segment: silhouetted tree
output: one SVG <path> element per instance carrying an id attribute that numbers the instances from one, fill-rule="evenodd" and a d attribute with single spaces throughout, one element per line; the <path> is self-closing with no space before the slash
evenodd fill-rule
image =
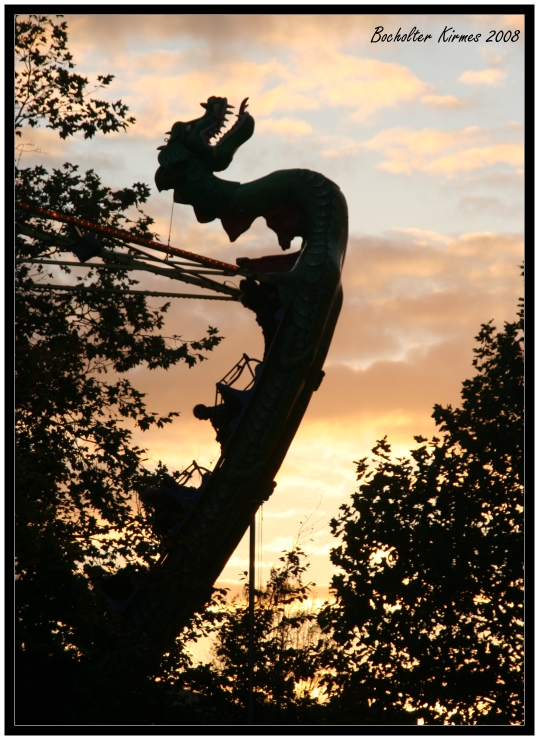
<path id="1" fill-rule="evenodd" d="M 316 610 L 308 602 L 311 584 L 304 584 L 302 577 L 308 566 L 301 548 L 297 547 L 280 558 L 281 566 L 272 568 L 266 586 L 256 592 L 255 613 L 255 639 L 254 724 L 307 724 L 316 717 L 319 709 L 317 691 L 320 687 L 321 656 L 330 641 L 322 633 L 316 621 Z M 214 636 L 213 663 L 187 670 L 181 678 L 183 687 L 197 692 L 198 710 L 211 723 L 235 724 L 245 722 L 248 685 L 248 586 L 243 597 L 237 597 L 220 611 L 220 625 Z"/>
<path id="2" fill-rule="evenodd" d="M 342 537 L 342 544 L 332 551 L 331 560 L 340 571 L 331 582 L 337 598 L 337 605 L 326 608 L 321 621 L 329 629 L 340 648 L 325 661 L 342 693 L 338 706 L 344 721 L 352 722 L 357 711 L 366 715 L 371 722 L 385 724 L 421 719 L 426 723 L 477 724 L 511 724 L 523 722 L 523 312 L 499 334 L 490 322 L 481 328 L 473 362 L 477 375 L 463 383 L 461 408 L 435 406 L 433 415 L 442 436 L 429 442 L 420 436 L 411 458 L 392 459 L 386 437 L 375 446 L 376 465 L 373 471 L 365 458 L 357 463 L 359 490 L 332 525 L 334 535 Z"/>
<path id="3" fill-rule="evenodd" d="M 119 100 L 112 103 L 89 97 L 90 92 L 106 87 L 114 80 L 114 75 L 98 75 L 95 90 L 87 91 L 88 79 L 70 71 L 74 67 L 73 58 L 67 47 L 67 22 L 59 22 L 51 16 L 42 15 L 16 16 L 15 31 L 15 51 L 16 59 L 15 82 L 15 134 L 20 137 L 24 126 L 37 127 L 42 125 L 58 131 L 63 140 L 79 131 L 84 132 L 84 138 L 92 138 L 98 131 L 105 133 L 126 129 L 128 125 L 135 122 L 135 118 L 126 116 L 128 107 Z"/>
<path id="4" fill-rule="evenodd" d="M 133 691 L 125 693 L 129 674 L 109 692 L 111 677 L 103 657 L 113 653 L 117 636 L 113 608 L 88 577 L 97 570 L 112 572 L 126 562 L 139 571 L 156 558 L 160 544 L 137 507 L 135 494 L 158 479 L 145 466 L 146 452 L 133 444 L 126 423 L 143 430 L 170 422 L 177 412 L 160 415 L 148 410 L 143 397 L 123 374 L 136 367 L 169 368 L 182 360 L 192 367 L 221 341 L 212 327 L 201 340 L 189 342 L 162 334 L 167 305 L 152 309 L 143 295 L 92 292 L 72 293 L 37 289 L 40 284 L 71 270 L 30 262 L 37 258 L 55 259 L 59 239 L 76 240 L 71 227 L 16 209 L 16 620 L 18 722 L 100 722 L 100 703 L 87 700 L 94 684 L 105 704 L 109 702 L 108 718 L 118 716 L 116 702 L 133 705 Z M 45 15 L 16 20 L 16 52 L 24 66 L 16 86 L 17 125 L 46 125 L 59 131 L 63 139 L 81 129 L 90 138 L 97 130 L 106 133 L 132 123 L 121 101 L 110 105 L 84 97 L 85 80 L 67 71 L 72 67 L 65 25 Z M 150 191 L 142 182 L 114 192 L 103 184 L 93 170 L 80 174 L 76 165 L 66 164 L 50 173 L 41 166 L 16 170 L 16 199 L 150 237 L 153 221 L 140 210 Z M 81 286 L 128 289 L 136 282 L 124 271 L 102 271 L 96 267 L 77 280 Z M 136 220 L 128 218 L 128 210 L 138 209 Z M 90 672 L 83 678 L 79 668 L 84 663 Z M 100 79 L 106 85 L 113 77 Z"/>

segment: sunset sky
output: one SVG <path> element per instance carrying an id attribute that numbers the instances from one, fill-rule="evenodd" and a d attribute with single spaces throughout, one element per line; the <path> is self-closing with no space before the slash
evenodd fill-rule
<path id="1" fill-rule="evenodd" d="M 343 276 L 344 306 L 325 368 L 326 377 L 314 397 L 277 478 L 277 489 L 263 509 L 262 576 L 299 535 L 311 563 L 309 574 L 319 598 L 325 599 L 333 570 L 328 552 L 335 543 L 328 522 L 356 489 L 354 461 L 369 454 L 376 441 L 387 434 L 395 452 L 404 455 L 414 444 L 413 435 L 434 435 L 433 404 L 459 404 L 461 382 L 472 375 L 473 342 L 483 322 L 513 321 L 523 289 L 519 266 L 523 258 L 523 212 L 524 28 L 521 16 L 485 15 L 73 15 L 65 14 L 76 71 L 94 80 L 99 73 L 116 75 L 108 91 L 98 91 L 107 101 L 122 98 L 138 121 L 124 133 L 62 141 L 51 129 L 28 130 L 22 138 L 42 151 L 22 155 L 21 167 L 41 163 L 50 170 L 68 161 L 97 172 L 105 184 L 117 189 L 141 180 L 153 189 L 144 211 L 153 217 L 162 242 L 168 240 L 172 192 L 158 193 L 153 181 L 158 149 L 174 122 L 201 116 L 200 102 L 212 95 L 224 96 L 237 107 L 246 96 L 256 124 L 254 137 L 238 151 L 224 178 L 245 183 L 277 169 L 300 167 L 321 172 L 339 185 L 349 203 L 350 236 Z M 148 449 L 150 461 L 181 469 L 195 459 L 209 468 L 220 454 L 211 425 L 194 418 L 190 410 L 197 403 L 213 403 L 215 385 L 244 353 L 261 358 L 263 338 L 252 313 L 238 304 L 175 300 L 170 308 L 167 330 L 191 340 L 201 337 L 209 325 L 218 327 L 225 339 L 205 364 L 190 371 L 185 365 L 163 371 L 137 370 L 131 374 L 134 386 L 146 392 L 149 409 L 157 412 L 180 411 L 180 417 L 164 429 L 135 434 L 135 442 Z M 279 253 L 276 237 L 261 218 L 232 245 L 218 222 L 198 225 L 190 206 L 175 205 L 170 244 L 233 263 L 237 257 Z M 241 571 L 247 569 L 247 544 L 245 539 L 223 572 L 220 583 L 237 591 Z M 433 36 L 425 42 L 370 42 L 376 26 L 388 33 L 419 31 Z M 446 26 L 461 34 L 482 34 L 478 42 L 437 41 Z M 142 276 L 141 288 L 184 291 L 164 278 Z M 519 32 L 517 41 L 486 42 L 491 30 Z"/>

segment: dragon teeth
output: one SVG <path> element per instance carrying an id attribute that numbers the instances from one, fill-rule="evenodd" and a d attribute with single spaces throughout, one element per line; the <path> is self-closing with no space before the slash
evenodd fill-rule
<path id="1" fill-rule="evenodd" d="M 248 97 L 242 101 L 234 123 L 230 128 L 221 133 L 223 128 L 228 122 L 228 118 L 232 111 L 233 105 L 227 104 L 221 114 L 216 103 L 213 111 L 216 119 L 215 123 L 208 127 L 204 133 L 204 137 L 207 144 L 212 145 L 213 138 L 213 145 L 217 145 L 233 131 L 239 126 L 245 115 L 248 104 Z"/>

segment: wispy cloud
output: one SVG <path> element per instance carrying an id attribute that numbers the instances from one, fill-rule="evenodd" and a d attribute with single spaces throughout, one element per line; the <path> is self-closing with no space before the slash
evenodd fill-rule
<path id="1" fill-rule="evenodd" d="M 517 169 L 523 164 L 524 149 L 522 142 L 510 142 L 500 141 L 502 132 L 474 126 L 459 130 L 447 131 L 427 128 L 420 130 L 401 128 L 395 128 L 384 131 L 362 144 L 365 149 L 380 152 L 384 158 L 377 166 L 392 173 L 410 175 L 415 171 L 431 174 L 444 174 L 450 177 L 458 173 L 481 169 L 497 164 L 504 164 Z"/>
<path id="2" fill-rule="evenodd" d="M 385 62 L 376 59 L 359 57 L 349 54 L 340 53 L 335 50 L 324 49 L 321 53 L 304 54 L 301 58 L 299 66 L 300 75 L 297 81 L 308 80 L 316 95 L 320 105 L 343 106 L 353 110 L 352 119 L 361 122 L 379 109 L 394 107 L 400 103 L 410 102 L 431 91 L 431 86 L 419 79 L 410 69 L 403 65 Z"/>
<path id="3" fill-rule="evenodd" d="M 267 119 L 257 120 L 256 125 L 257 132 L 266 132 L 286 137 L 292 137 L 303 136 L 312 134 L 312 127 L 305 121 L 300 119 L 286 118 L 281 118 L 277 119 Z"/>
<path id="4" fill-rule="evenodd" d="M 459 76 L 459 81 L 469 85 L 476 85 L 499 86 L 506 77 L 506 73 L 499 69 L 490 68 L 485 70 L 475 71 L 466 71 Z"/>
<path id="5" fill-rule="evenodd" d="M 160 50 L 156 53 L 131 49 L 115 48 L 110 60 L 111 67 L 122 82 L 122 96 L 137 117 L 137 135 L 154 138 L 172 120 L 189 120 L 194 101 L 198 101 L 201 91 L 239 101 L 248 94 L 258 115 L 264 117 L 325 108 L 343 108 L 355 122 L 363 123 L 379 110 L 394 108 L 432 94 L 431 104 L 449 106 L 455 103 L 435 99 L 433 86 L 422 80 L 407 66 L 343 51 L 342 44 L 345 37 L 341 35 L 341 44 L 323 34 L 322 22 L 319 17 L 311 23 L 312 32 L 307 43 L 295 36 L 291 45 L 289 30 L 278 55 L 259 60 L 247 54 L 231 53 L 216 60 L 215 47 L 205 44 L 184 50 Z M 195 32 L 192 20 L 185 20 L 184 27 L 178 27 L 177 20 L 172 19 L 171 24 L 176 26 L 179 36 Z M 298 130 L 296 123 L 293 130 L 289 124 L 277 123 L 274 132 L 290 134 Z M 269 22 L 278 36 L 284 28 L 282 19 L 272 17 Z M 96 64 L 91 53 L 86 53 L 86 64 L 92 67 Z M 330 28 L 342 26 L 342 21 L 328 22 Z M 80 54 L 84 60 L 84 44 L 81 40 Z M 148 17 L 149 24 L 156 23 L 155 17 Z M 74 30 L 81 32 L 79 19 Z M 87 23 L 97 23 L 91 17 Z M 301 134 L 309 124 L 305 122 Z"/>
<path id="6" fill-rule="evenodd" d="M 460 108 L 466 104 L 466 100 L 449 95 L 436 95 L 426 95 L 421 98 L 421 101 L 436 108 L 441 108 L 445 109 L 452 108 Z"/>

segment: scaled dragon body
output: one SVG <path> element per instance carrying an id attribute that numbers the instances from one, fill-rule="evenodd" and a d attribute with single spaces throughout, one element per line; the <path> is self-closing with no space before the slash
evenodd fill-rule
<path id="1" fill-rule="evenodd" d="M 280 247 L 288 249 L 294 236 L 303 238 L 300 252 L 237 262 L 267 275 L 267 280 L 246 279 L 241 285 L 244 305 L 254 310 L 264 333 L 266 350 L 250 398 L 232 432 L 222 441 L 222 454 L 185 524 L 174 534 L 168 551 L 123 612 L 128 624 L 164 649 L 209 597 L 214 583 L 248 527 L 253 510 L 274 491 L 274 480 L 309 403 L 323 376 L 322 369 L 342 303 L 341 274 L 347 242 L 347 205 L 339 187 L 322 175 L 305 169 L 282 170 L 246 184 L 227 181 L 214 175 L 228 167 L 237 148 L 252 136 L 255 122 L 242 102 L 234 126 L 215 143 L 210 141 L 223 130 L 229 108 L 226 98 L 212 97 L 202 104 L 206 113 L 199 119 L 173 125 L 167 145 L 161 147 L 155 181 L 159 190 L 173 189 L 175 201 L 193 206 L 198 221 L 205 223 L 218 218 L 233 242 L 261 215 L 277 234 Z"/>

